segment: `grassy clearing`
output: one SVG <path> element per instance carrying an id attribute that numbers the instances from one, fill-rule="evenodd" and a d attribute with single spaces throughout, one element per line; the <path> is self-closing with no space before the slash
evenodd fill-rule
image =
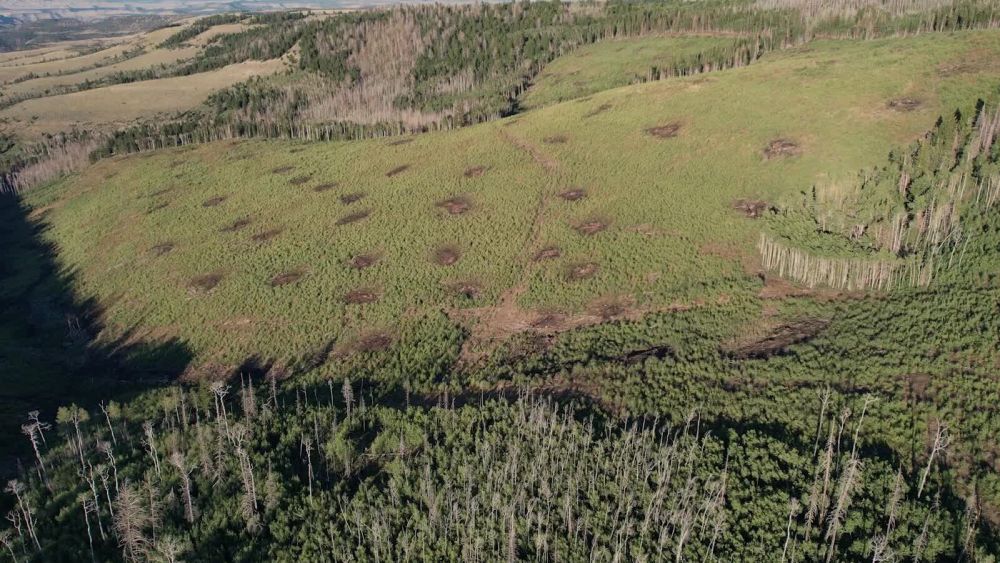
<path id="1" fill-rule="evenodd" d="M 652 66 L 667 67 L 717 46 L 721 47 L 733 43 L 733 37 L 692 36 L 657 36 L 637 39 L 623 39 L 584 46 L 554 61 L 543 70 L 523 97 L 522 103 L 527 109 L 582 97 L 598 92 L 626 85 L 644 79 Z"/>
<path id="2" fill-rule="evenodd" d="M 82 291 L 106 305 L 109 340 L 132 330 L 134 338 L 178 338 L 191 346 L 200 365 L 230 365 L 252 354 L 284 359 L 306 353 L 331 341 L 345 353 L 361 338 L 383 332 L 393 338 L 444 310 L 501 307 L 514 317 L 471 315 L 480 322 L 519 322 L 519 308 L 573 315 L 611 305 L 642 310 L 698 307 L 756 298 L 761 283 L 753 276 L 760 225 L 732 208 L 741 197 L 781 203 L 816 184 L 853 178 L 859 169 L 881 162 L 890 149 L 918 137 L 944 111 L 969 106 L 1000 83 L 996 75 L 969 67 L 958 73 L 943 71 L 968 52 L 1000 52 L 1000 39 L 993 33 L 967 33 L 871 42 L 822 42 L 772 55 L 753 67 L 596 93 L 590 100 L 555 105 L 512 119 L 452 132 L 423 135 L 408 142 L 374 141 L 307 145 L 279 142 L 218 144 L 101 162 L 80 176 L 29 195 L 36 208 L 55 203 L 45 216 L 66 267 L 78 273 Z M 764 149 L 776 138 L 794 139 L 798 154 L 765 159 Z M 887 102 L 904 95 L 922 101 L 912 112 L 890 109 Z M 679 124 L 666 139 L 649 134 L 649 128 Z M 374 258 L 373 266 L 357 268 L 350 263 L 361 256 Z"/>
<path id="3" fill-rule="evenodd" d="M 128 124 L 137 119 L 153 118 L 158 115 L 179 112 L 200 105 L 212 92 L 255 76 L 275 73 L 285 67 L 281 60 L 253 61 L 228 66 L 218 70 L 182 77 L 176 77 L 122 84 L 67 94 L 26 100 L 0 112 L 0 118 L 7 119 L 21 135 L 29 136 L 66 131 L 75 127 L 82 129 L 109 129 Z"/>

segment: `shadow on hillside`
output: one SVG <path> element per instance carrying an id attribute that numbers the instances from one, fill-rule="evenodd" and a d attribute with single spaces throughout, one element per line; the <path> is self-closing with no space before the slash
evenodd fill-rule
<path id="1" fill-rule="evenodd" d="M 96 301 L 78 294 L 74 275 L 59 267 L 53 245 L 44 240 L 44 216 L 39 220 L 28 219 L 30 210 L 15 196 L 0 193 L 0 372 L 3 384 L 0 388 L 0 474 L 7 475 L 16 469 L 15 459 L 26 452 L 27 442 L 21 434 L 20 426 L 29 411 L 40 410 L 42 419 L 52 421 L 58 406 L 76 403 L 92 411 L 100 400 L 122 399 L 144 388 L 173 381 L 185 370 L 192 356 L 186 345 L 179 341 L 144 342 L 127 334 L 114 343 L 95 340 L 101 329 L 101 307 Z"/>

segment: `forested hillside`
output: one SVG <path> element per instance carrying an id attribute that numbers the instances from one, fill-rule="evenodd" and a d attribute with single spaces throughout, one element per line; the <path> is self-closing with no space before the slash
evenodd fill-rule
<path id="1" fill-rule="evenodd" d="M 6 456 L 0 558 L 18 561 L 983 561 L 1000 558 L 1000 275 L 1000 6 L 994 2 L 761 2 L 528 3 L 405 7 L 332 13 L 224 14 L 159 31 L 153 52 L 174 62 L 130 77 L 107 74 L 106 81 L 193 80 L 242 64 L 280 60 L 284 70 L 221 89 L 196 110 L 97 132 L 79 128 L 32 145 L 12 136 L 5 155 L 7 193 L 0 194 L 0 362 L 6 383 L 0 401 L 0 452 Z"/>

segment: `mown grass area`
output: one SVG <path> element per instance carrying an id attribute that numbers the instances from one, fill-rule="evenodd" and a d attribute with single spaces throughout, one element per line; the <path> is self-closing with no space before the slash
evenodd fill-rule
<path id="1" fill-rule="evenodd" d="M 582 97 L 598 92 L 627 85 L 645 80 L 652 67 L 670 68 L 675 64 L 715 47 L 722 47 L 733 43 L 734 37 L 718 36 L 682 36 L 668 35 L 607 41 L 581 47 L 547 65 L 535 79 L 532 86 L 522 97 L 521 104 L 529 109 Z"/>
<path id="2" fill-rule="evenodd" d="M 408 139 L 318 144 L 279 142 L 222 143 L 100 162 L 78 176 L 28 194 L 27 200 L 51 227 L 46 235 L 59 249 L 59 261 L 76 276 L 81 295 L 95 298 L 104 309 L 106 342 L 123 336 L 149 340 L 177 339 L 192 348 L 195 372 L 229 368 L 254 355 L 286 362 L 330 345 L 335 354 L 345 354 L 409 338 L 417 331 L 438 331 L 455 343 L 454 311 L 513 304 L 529 310 L 577 315 L 613 301 L 643 312 L 690 306 L 708 312 L 732 302 L 752 313 L 760 287 L 753 262 L 760 225 L 731 208 L 739 197 L 784 202 L 819 183 L 852 180 L 861 168 L 881 163 L 890 150 L 928 131 L 938 116 L 996 91 L 1000 78 L 991 71 L 1000 37 L 989 33 L 960 33 L 866 42 L 825 41 L 774 54 L 747 68 L 602 92 L 585 101 L 562 103 L 499 122 Z M 777 138 L 794 141 L 794 153 L 765 158 L 764 149 Z M 910 112 L 890 108 L 888 102 L 905 96 L 920 101 Z M 359 270 L 349 262 L 364 254 L 375 264 Z M 537 260 L 545 248 L 559 248 L 559 257 Z M 582 189 L 584 197 L 571 201 L 559 194 Z M 617 50 L 618 42 L 598 45 Z"/>

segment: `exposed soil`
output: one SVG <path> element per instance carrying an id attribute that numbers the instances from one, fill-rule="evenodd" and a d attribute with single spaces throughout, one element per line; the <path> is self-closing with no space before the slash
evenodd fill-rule
<path id="1" fill-rule="evenodd" d="M 550 246 L 542 249 L 536 253 L 533 259 L 537 262 L 547 260 L 558 258 L 561 256 L 561 248 L 554 246 Z"/>
<path id="2" fill-rule="evenodd" d="M 543 142 L 546 144 L 563 144 L 567 143 L 569 139 L 566 135 L 558 134 L 560 135 L 556 135 L 550 136 L 543 138 Z"/>
<path id="3" fill-rule="evenodd" d="M 591 236 L 606 230 L 608 226 L 605 222 L 598 220 L 591 220 L 578 225 L 574 228 L 582 235 L 587 236 Z"/>
<path id="4" fill-rule="evenodd" d="M 387 143 L 387 146 L 398 146 L 408 144 L 412 142 L 414 140 L 411 138 L 404 138 Z"/>
<path id="5" fill-rule="evenodd" d="M 410 165 L 401 165 L 390 170 L 385 173 L 386 177 L 393 177 L 402 173 L 406 171 L 410 168 Z"/>
<path id="6" fill-rule="evenodd" d="M 365 209 L 344 216 L 336 221 L 336 225 L 342 226 L 358 222 L 367 218 L 371 213 L 371 209 Z"/>
<path id="7" fill-rule="evenodd" d="M 202 203 L 202 206 L 206 208 L 213 207 L 217 206 L 223 203 L 228 198 L 225 196 L 217 196 L 207 200 Z"/>
<path id="8" fill-rule="evenodd" d="M 335 182 L 331 182 L 329 183 L 324 183 L 316 186 L 312 189 L 316 192 L 325 192 L 334 189 L 339 185 Z"/>
<path id="9" fill-rule="evenodd" d="M 254 235 L 251 237 L 252 241 L 260 243 L 267 242 L 281 234 L 283 232 L 283 228 L 274 228 Z"/>
<path id="10" fill-rule="evenodd" d="M 646 133 L 658 139 L 667 139 L 676 137 L 683 126 L 680 122 L 672 122 L 670 123 L 653 127 L 647 129 Z"/>
<path id="11" fill-rule="evenodd" d="M 437 203 L 436 207 L 446 210 L 449 215 L 460 215 L 469 211 L 472 207 L 472 202 L 467 196 L 457 196 Z"/>
<path id="12" fill-rule="evenodd" d="M 351 348 L 351 350 L 357 353 L 367 353 L 379 351 L 387 349 L 392 345 L 393 341 L 392 337 L 388 334 L 384 332 L 375 332 L 363 336 L 356 340 Z"/>
<path id="13" fill-rule="evenodd" d="M 795 141 L 784 138 L 780 138 L 770 141 L 763 151 L 763 155 L 766 160 L 783 157 L 791 157 L 801 154 L 801 148 Z"/>
<path id="14" fill-rule="evenodd" d="M 296 282 L 303 277 L 304 273 L 300 271 L 290 271 L 288 272 L 281 273 L 271 278 L 270 285 L 273 287 L 278 287 L 288 285 Z"/>
<path id="15" fill-rule="evenodd" d="M 342 195 L 339 199 L 344 204 L 351 204 L 361 200 L 366 197 L 367 194 L 364 192 L 355 192 L 351 193 Z"/>
<path id="16" fill-rule="evenodd" d="M 578 188 L 568 190 L 564 191 L 559 194 L 559 197 L 567 201 L 577 201 L 584 198 L 588 195 L 585 190 Z"/>
<path id="17" fill-rule="evenodd" d="M 562 325 L 565 322 L 566 316 L 560 313 L 554 312 L 545 312 L 547 313 L 542 313 L 530 322 L 530 327 L 537 329 L 556 329 Z"/>
<path id="18" fill-rule="evenodd" d="M 598 272 L 599 268 L 598 264 L 591 262 L 587 263 L 575 264 L 568 269 L 566 276 L 567 281 L 580 281 L 591 278 Z"/>
<path id="19" fill-rule="evenodd" d="M 150 253 L 155 257 L 159 257 L 167 254 L 171 252 L 175 248 L 175 244 L 171 242 L 166 242 L 164 243 L 158 244 L 150 248 Z"/>
<path id="20" fill-rule="evenodd" d="M 374 254 L 363 254 L 352 257 L 347 263 L 349 267 L 360 270 L 370 267 L 377 263 L 380 258 Z"/>
<path id="21" fill-rule="evenodd" d="M 546 154 L 534 145 L 524 140 L 518 138 L 505 131 L 501 131 L 501 136 L 506 140 L 518 148 L 528 153 L 537 164 L 541 165 L 547 172 L 552 172 L 559 168 L 559 162 L 550 156 Z"/>
<path id="22" fill-rule="evenodd" d="M 921 107 L 922 103 L 920 100 L 907 97 L 904 97 L 891 100 L 887 103 L 887 107 L 890 109 L 901 112 L 911 112 Z"/>
<path id="23" fill-rule="evenodd" d="M 198 293 L 207 293 L 212 291 L 222 280 L 223 276 L 218 273 L 212 273 L 193 278 L 188 282 L 188 287 L 191 292 Z"/>
<path id="24" fill-rule="evenodd" d="M 293 166 L 282 166 L 276 168 L 272 170 L 272 174 L 276 174 L 280 175 L 282 174 L 286 174 L 294 170 L 296 168 Z"/>
<path id="25" fill-rule="evenodd" d="M 829 320 L 813 318 L 805 318 L 776 326 L 763 336 L 740 339 L 722 346 L 722 353 L 736 359 L 761 359 L 778 355 L 786 351 L 789 346 L 810 340 L 824 330 L 829 324 Z"/>
<path id="26" fill-rule="evenodd" d="M 289 179 L 289 183 L 294 186 L 298 186 L 306 183 L 310 181 L 312 177 L 309 175 L 304 175 Z"/>
<path id="27" fill-rule="evenodd" d="M 452 246 L 446 246 L 436 249 L 433 256 L 433 261 L 437 264 L 443 266 L 450 266 L 456 264 L 461 257 L 461 254 L 460 250 Z"/>
<path id="28" fill-rule="evenodd" d="M 474 281 L 460 281 L 449 284 L 449 288 L 452 293 L 456 295 L 463 296 L 470 299 L 475 299 L 479 298 L 482 292 L 480 285 Z"/>
<path id="29" fill-rule="evenodd" d="M 377 302 L 379 299 L 379 294 L 374 290 L 366 288 L 353 290 L 344 295 L 343 299 L 346 304 L 365 304 Z"/>
<path id="30" fill-rule="evenodd" d="M 466 178 L 477 178 L 482 177 L 485 173 L 487 171 L 488 167 L 481 165 L 467 168 L 462 175 Z"/>
<path id="31" fill-rule="evenodd" d="M 588 112 L 583 115 L 584 118 L 590 118 L 600 114 L 611 109 L 613 107 L 610 103 L 605 103 Z"/>
<path id="32" fill-rule="evenodd" d="M 252 219 L 248 218 L 242 218 L 237 220 L 228 226 L 221 229 L 221 232 L 236 232 L 243 229 L 248 226 L 252 223 Z"/>
<path id="33" fill-rule="evenodd" d="M 777 208 L 762 200 L 742 199 L 737 199 L 732 203 L 732 208 L 742 213 L 745 217 L 755 219 L 759 218 L 768 213 L 772 213 L 777 212 Z"/>

